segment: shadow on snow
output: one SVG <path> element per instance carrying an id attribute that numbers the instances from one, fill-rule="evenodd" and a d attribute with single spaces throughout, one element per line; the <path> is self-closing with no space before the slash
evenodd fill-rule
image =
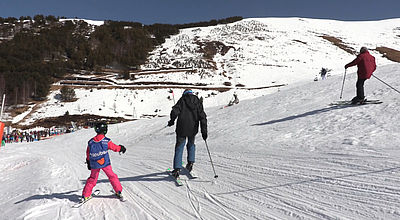
<path id="1" fill-rule="evenodd" d="M 79 202 L 79 195 L 77 195 L 78 191 L 79 190 L 76 190 L 72 191 L 64 192 L 60 193 L 56 193 L 41 195 L 34 195 L 19 201 L 18 201 L 13 204 L 18 204 L 34 200 L 39 200 L 46 199 L 50 200 L 55 199 L 66 199 L 73 202 Z M 128 181 L 173 181 L 171 177 L 165 172 L 158 172 L 156 173 L 149 174 L 131 177 L 118 178 L 121 182 Z M 115 196 L 111 195 L 98 195 L 95 197 L 102 198 L 112 198 Z M 106 177 L 106 179 L 101 179 L 96 182 L 98 183 L 109 183 L 109 181 Z M 82 183 L 86 183 L 86 180 L 81 180 Z"/>
<path id="2" fill-rule="evenodd" d="M 73 202 L 79 202 L 79 196 L 77 196 L 76 192 L 78 192 L 78 190 L 75 190 L 73 191 L 64 192 L 60 193 L 56 193 L 41 195 L 34 195 L 19 201 L 14 203 L 14 204 L 18 204 L 24 202 L 35 200 L 50 199 L 48 200 L 55 199 L 67 199 Z"/>
<path id="3" fill-rule="evenodd" d="M 291 116 L 279 119 L 261 123 L 250 125 L 252 126 L 256 126 L 269 125 L 282 122 L 294 120 L 298 118 L 301 118 L 314 115 L 323 113 L 338 109 L 342 109 L 346 108 L 355 107 L 355 105 L 344 105 L 342 106 L 332 106 L 307 112 L 306 112 L 302 114 Z"/>
<path id="4" fill-rule="evenodd" d="M 120 182 L 129 181 L 133 181 L 131 182 L 137 181 L 135 182 L 142 181 L 148 182 L 161 181 L 173 181 L 173 179 L 165 172 L 156 172 L 158 173 L 153 173 L 149 174 L 136 176 L 130 177 L 123 177 L 121 178 L 119 177 Z M 106 179 L 102 179 L 97 181 L 97 183 L 109 183 L 109 181 L 106 177 Z M 82 180 L 83 183 L 87 182 L 85 181 L 87 180 Z"/>

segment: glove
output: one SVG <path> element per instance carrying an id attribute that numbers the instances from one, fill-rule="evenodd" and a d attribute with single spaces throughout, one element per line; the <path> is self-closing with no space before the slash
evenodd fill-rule
<path id="1" fill-rule="evenodd" d="M 167 127 L 168 126 L 169 127 L 174 125 L 174 121 L 172 120 L 168 121 Z"/>
<path id="2" fill-rule="evenodd" d="M 202 133 L 202 136 L 203 140 L 206 140 L 208 136 L 207 133 Z"/>
<path id="3" fill-rule="evenodd" d="M 119 152 L 123 153 L 123 155 L 126 151 L 126 149 L 123 145 L 119 145 L 121 148 Z"/>
<path id="4" fill-rule="evenodd" d="M 345 69 L 349 68 L 348 67 L 347 63 L 345 66 Z"/>
<path id="5" fill-rule="evenodd" d="M 86 162 L 88 170 L 91 170 L 90 163 L 90 161 L 86 159 Z"/>

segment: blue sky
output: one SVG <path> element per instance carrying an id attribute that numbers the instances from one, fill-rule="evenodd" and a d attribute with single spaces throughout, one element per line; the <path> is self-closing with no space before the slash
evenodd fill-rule
<path id="1" fill-rule="evenodd" d="M 340 20 L 378 20 L 382 19 L 400 17 L 400 0 L 147 0 L 143 1 L 131 0 L 17 0 L 0 0 L 0 17 L 9 17 L 32 16 L 37 14 L 63 16 L 70 18 L 81 18 L 97 20 L 110 20 L 133 21 L 149 24 L 157 23 L 178 24 L 224 18 L 233 16 L 252 17 L 293 17 L 326 18 Z"/>

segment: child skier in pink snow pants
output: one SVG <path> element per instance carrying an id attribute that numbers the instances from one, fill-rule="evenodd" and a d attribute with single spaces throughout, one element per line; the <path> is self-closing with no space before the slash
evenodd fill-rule
<path id="1" fill-rule="evenodd" d="M 126 149 L 123 145 L 116 145 L 108 138 L 104 136 L 107 132 L 107 124 L 104 122 L 100 122 L 95 125 L 96 136 L 89 140 L 86 154 L 87 154 L 86 160 L 88 168 L 91 172 L 90 176 L 87 180 L 84 188 L 82 194 L 82 199 L 87 200 L 91 195 L 93 189 L 97 182 L 100 170 L 104 171 L 111 183 L 115 193 L 118 197 L 122 197 L 121 193 L 122 191 L 122 187 L 117 175 L 113 171 L 111 166 L 110 159 L 108 154 L 108 150 L 125 153 Z"/>

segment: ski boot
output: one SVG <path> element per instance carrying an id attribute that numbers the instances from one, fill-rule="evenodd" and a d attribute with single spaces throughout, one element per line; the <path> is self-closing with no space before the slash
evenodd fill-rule
<path id="1" fill-rule="evenodd" d="M 194 163 L 193 162 L 189 162 L 186 166 L 186 168 L 190 173 L 192 171 Z"/>
<path id="2" fill-rule="evenodd" d="M 364 97 L 363 99 L 359 101 L 360 106 L 361 105 L 366 103 L 367 101 L 366 97 L 365 99 Z"/>
<path id="3" fill-rule="evenodd" d="M 355 105 L 360 104 L 364 104 L 366 100 L 364 97 L 356 97 L 358 96 L 354 97 L 351 101 L 351 104 Z"/>
<path id="4" fill-rule="evenodd" d="M 91 196 L 86 197 L 82 196 L 80 202 L 83 203 L 91 199 L 93 197 Z"/>
<path id="5" fill-rule="evenodd" d="M 119 200 L 120 198 L 120 201 L 125 201 L 125 200 L 123 196 L 121 191 L 117 192 L 114 194 L 116 195 Z"/>
<path id="6" fill-rule="evenodd" d="M 122 197 L 122 192 L 120 191 L 115 193 L 118 198 L 122 198 L 123 196 Z"/>
<path id="7" fill-rule="evenodd" d="M 178 168 L 174 169 L 172 172 L 172 176 L 176 179 L 179 177 L 180 169 Z"/>

